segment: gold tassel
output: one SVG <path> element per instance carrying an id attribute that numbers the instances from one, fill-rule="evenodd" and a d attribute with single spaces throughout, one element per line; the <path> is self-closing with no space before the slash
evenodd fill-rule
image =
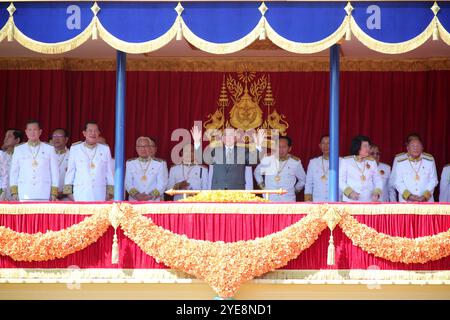
<path id="1" fill-rule="evenodd" d="M 433 32 L 432 37 L 433 41 L 435 41 L 439 40 L 439 32 L 437 22 L 436 22 L 433 28 Z"/>
<path id="2" fill-rule="evenodd" d="M 331 233 L 330 237 L 328 249 L 327 260 L 327 265 L 331 265 L 330 266 L 335 264 L 335 248 L 333 239 L 333 235 Z"/>
<path id="3" fill-rule="evenodd" d="M 7 40 L 8 42 L 12 42 L 14 38 L 14 24 L 11 16 L 9 19 L 8 25 L 9 23 L 7 34 Z"/>
<path id="4" fill-rule="evenodd" d="M 119 250 L 118 241 L 116 233 L 114 235 L 114 240 L 113 240 L 111 262 L 113 264 L 118 264 L 119 260 Z"/>
<path id="5" fill-rule="evenodd" d="M 259 40 L 265 40 L 266 38 L 266 33 L 265 24 L 263 20 L 263 23 L 261 27 L 259 36 Z"/>
<path id="6" fill-rule="evenodd" d="M 345 35 L 345 39 L 346 41 L 350 41 L 351 39 L 351 29 L 350 24 L 348 24 Z"/>
<path id="7" fill-rule="evenodd" d="M 176 40 L 179 41 L 183 39 L 182 26 L 182 24 L 180 20 L 179 22 L 176 36 Z"/>
<path id="8" fill-rule="evenodd" d="M 94 23 L 92 27 L 92 40 L 97 40 L 98 38 L 98 34 L 97 19 L 99 18 L 95 17 L 94 18 Z"/>

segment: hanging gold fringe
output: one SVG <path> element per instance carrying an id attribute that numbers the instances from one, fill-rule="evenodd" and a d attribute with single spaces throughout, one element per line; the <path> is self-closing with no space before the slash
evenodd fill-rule
<path id="1" fill-rule="evenodd" d="M 93 204 L 71 203 L 64 203 L 62 204 L 57 202 L 51 203 L 28 203 L 24 202 L 19 204 L 8 204 L 4 203 L 0 204 L 0 214 L 10 214 L 14 215 L 31 214 L 66 214 L 87 215 L 104 214 L 109 212 L 112 205 L 107 203 L 103 204 Z"/>
<path id="2" fill-rule="evenodd" d="M 435 16 L 425 30 L 420 34 L 412 39 L 399 43 L 388 43 L 379 41 L 374 39 L 365 33 L 358 25 L 353 17 L 350 18 L 351 29 L 356 38 L 369 48 L 375 51 L 384 53 L 389 54 L 399 54 L 411 51 L 417 48 L 422 45 L 431 37 L 433 33 L 433 29 L 437 18 Z"/>
<path id="3" fill-rule="evenodd" d="M 67 52 L 72 50 L 78 47 L 84 43 L 91 38 L 92 32 L 95 22 L 94 18 L 87 27 L 77 36 L 69 40 L 61 42 L 55 43 L 46 43 L 37 41 L 32 39 L 28 37 L 24 34 L 17 28 L 14 29 L 14 38 L 23 46 L 33 51 L 46 54 L 59 54 Z"/>
<path id="4" fill-rule="evenodd" d="M 107 43 L 112 47 L 118 50 L 128 53 L 138 54 L 155 51 L 165 46 L 176 37 L 177 32 L 178 20 L 180 18 L 177 18 L 172 26 L 168 31 L 158 38 L 146 42 L 136 43 L 127 42 L 119 39 L 107 31 L 100 21 L 98 19 L 97 25 L 99 36 Z"/>
<path id="5" fill-rule="evenodd" d="M 348 29 L 349 18 L 347 15 L 338 29 L 326 38 L 322 40 L 316 42 L 310 43 L 302 43 L 294 42 L 284 38 L 275 31 L 271 26 L 269 22 L 266 22 L 266 30 L 268 38 L 275 44 L 281 48 L 287 51 L 295 53 L 303 54 L 307 54 L 316 53 L 324 50 L 328 48 L 336 43 L 343 38 L 346 33 L 347 27 Z"/>
<path id="6" fill-rule="evenodd" d="M 201 50 L 207 52 L 214 54 L 227 54 L 236 52 L 242 50 L 253 42 L 259 37 L 261 28 L 265 27 L 264 26 L 264 17 L 261 18 L 255 28 L 242 38 L 238 40 L 232 42 L 226 43 L 216 43 L 210 42 L 200 38 L 192 32 L 181 17 L 180 17 L 182 24 L 182 29 L 184 38 L 190 43 Z"/>
<path id="7" fill-rule="evenodd" d="M 440 37 L 446 44 L 450 46 L 450 35 L 449 31 L 447 31 L 437 17 L 437 22 L 439 35 Z"/>

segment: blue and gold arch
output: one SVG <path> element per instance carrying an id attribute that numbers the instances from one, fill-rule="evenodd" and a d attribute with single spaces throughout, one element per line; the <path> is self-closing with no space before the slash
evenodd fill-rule
<path id="1" fill-rule="evenodd" d="M 16 41 L 28 49 L 42 53 L 51 54 L 62 53 L 76 48 L 88 40 L 102 39 L 113 48 L 129 53 L 143 53 L 157 50 L 175 39 L 185 38 L 189 43 L 203 51 L 216 54 L 226 54 L 241 50 L 259 39 L 268 39 L 284 50 L 302 54 L 319 52 L 344 39 L 349 41 L 353 35 L 366 46 L 375 51 L 392 54 L 404 53 L 415 49 L 430 39 L 441 40 L 450 46 L 450 2 L 415 1 L 409 2 L 382 1 L 346 2 L 224 2 L 73 2 L 0 2 L 0 41 Z"/>

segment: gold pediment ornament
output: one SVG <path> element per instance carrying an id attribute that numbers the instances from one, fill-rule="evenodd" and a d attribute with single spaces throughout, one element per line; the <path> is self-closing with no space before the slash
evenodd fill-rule
<path id="1" fill-rule="evenodd" d="M 279 113 L 274 107 L 276 101 L 273 96 L 270 79 L 270 75 L 247 71 L 247 67 L 241 66 L 242 71 L 232 74 L 224 75 L 217 104 L 218 108 L 212 113 L 207 116 L 207 120 L 204 123 L 204 128 L 210 132 L 208 137 L 213 143 L 216 135 L 220 135 L 228 128 L 239 129 L 244 133 L 249 130 L 267 129 L 267 138 L 270 143 L 271 137 L 271 130 L 278 130 L 279 136 L 285 136 L 289 127 L 285 115 Z"/>

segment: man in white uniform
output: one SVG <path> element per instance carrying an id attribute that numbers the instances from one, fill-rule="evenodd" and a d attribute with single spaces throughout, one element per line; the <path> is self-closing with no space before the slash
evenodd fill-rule
<path id="1" fill-rule="evenodd" d="M 65 178 L 64 193 L 69 199 L 77 201 L 103 201 L 112 199 L 114 192 L 114 183 L 111 166 L 111 153 L 109 147 L 106 145 L 98 143 L 98 139 L 100 132 L 97 122 L 87 122 L 83 134 L 86 141 L 74 143 L 70 149 L 68 167 Z"/>
<path id="2" fill-rule="evenodd" d="M 126 164 L 125 187 L 129 195 L 129 201 L 160 201 L 164 200 L 164 192 L 166 188 L 168 180 L 168 169 L 165 161 L 154 157 L 156 150 L 156 145 L 155 141 L 148 137 L 139 137 L 136 142 L 136 150 L 139 157 L 127 161 Z"/>
<path id="3" fill-rule="evenodd" d="M 316 202 L 324 202 L 329 201 L 328 193 L 329 161 L 329 135 L 325 135 L 321 137 L 319 147 L 322 153 L 322 156 L 311 159 L 308 166 L 306 178 L 305 191 L 305 195 L 304 200 L 307 202 L 311 201 Z M 341 161 L 341 158 L 338 159 Z"/>
<path id="4" fill-rule="evenodd" d="M 402 160 L 408 159 L 409 155 L 408 152 L 403 152 L 396 155 L 393 162 L 391 173 L 389 180 L 390 180 L 389 183 L 391 187 L 396 189 L 396 180 L 397 165 L 401 159 Z M 409 143 L 413 140 L 417 140 L 422 141 L 419 134 L 415 133 L 410 133 L 407 137 L 405 141 L 405 148 L 407 149 Z M 430 159 L 431 159 L 434 164 L 435 172 L 437 177 L 436 163 L 435 165 L 434 157 L 430 154 L 423 152 L 422 153 Z M 395 201 L 399 201 L 397 200 L 402 197 L 398 195 L 396 190 L 396 197 Z"/>
<path id="5" fill-rule="evenodd" d="M 0 201 L 4 201 L 5 200 L 6 190 L 8 186 L 8 182 L 9 176 L 7 165 L 6 153 L 0 150 Z"/>
<path id="6" fill-rule="evenodd" d="M 420 140 L 416 139 L 410 141 L 408 144 L 408 158 L 399 160 L 397 162 L 397 170 L 395 184 L 400 198 L 400 202 L 434 202 L 433 194 L 434 190 L 438 183 L 434 159 L 423 153 L 423 146 Z"/>
<path id="7" fill-rule="evenodd" d="M 66 195 L 63 194 L 64 182 L 66 173 L 68 168 L 69 154 L 69 150 L 67 147 L 68 139 L 66 130 L 62 128 L 58 128 L 53 131 L 52 136 L 52 141 L 55 152 L 57 156 L 59 172 L 58 198 L 58 199 L 66 201 L 69 200 Z"/>
<path id="8" fill-rule="evenodd" d="M 46 143 L 39 140 L 42 133 L 39 122 L 35 120 L 31 120 L 27 123 L 25 132 L 28 138 L 28 142 L 16 146 L 13 154 L 10 172 L 10 187 L 12 196 L 14 200 L 27 201 L 43 201 L 56 200 L 58 187 L 59 175 L 57 159 L 53 147 Z"/>
<path id="9" fill-rule="evenodd" d="M 200 165 L 195 163 L 194 158 L 194 154 L 192 151 L 192 145 L 186 145 L 183 149 L 182 159 L 182 163 L 174 165 L 170 170 L 169 175 L 169 180 L 167 189 L 182 190 L 208 190 L 208 168 L 204 165 Z M 174 201 L 178 200 L 183 198 L 183 195 L 174 195 Z"/>
<path id="10" fill-rule="evenodd" d="M 300 159 L 289 154 L 292 148 L 292 141 L 290 137 L 286 136 L 281 136 L 279 139 L 279 160 L 276 155 L 265 156 L 257 166 L 254 172 L 255 179 L 260 188 L 270 190 L 284 189 L 288 191 L 285 195 L 271 194 L 269 196 L 269 200 L 277 202 L 296 202 L 296 192 L 300 192 L 304 187 L 306 179 L 306 175 Z"/>
<path id="11" fill-rule="evenodd" d="M 439 202 L 450 202 L 450 164 L 447 164 L 443 169 L 442 171 L 440 183 L 440 187 Z"/>
<path id="12" fill-rule="evenodd" d="M 380 197 L 380 202 L 396 202 L 396 192 L 395 187 L 390 184 L 390 178 L 391 168 L 389 165 L 380 162 L 380 151 L 378 146 L 372 143 L 370 150 L 370 154 L 372 158 L 376 160 L 379 173 L 383 181 L 383 191 Z"/>
<path id="13" fill-rule="evenodd" d="M 3 191 L 3 200 L 9 201 L 13 200 L 10 190 L 9 181 L 9 177 L 12 159 L 13 152 L 16 145 L 22 142 L 23 136 L 23 131 L 16 129 L 8 129 L 5 134 L 4 141 L 2 148 L 5 154 L 3 154 L 6 166 L 6 187 Z"/>

